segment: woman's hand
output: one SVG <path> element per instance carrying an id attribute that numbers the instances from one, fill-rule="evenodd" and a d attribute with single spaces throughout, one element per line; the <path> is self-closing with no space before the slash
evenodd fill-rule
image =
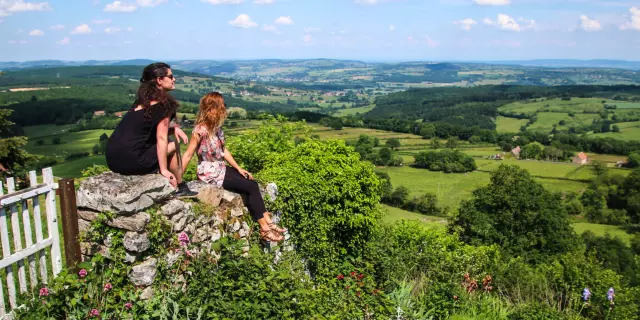
<path id="1" fill-rule="evenodd" d="M 160 173 L 169 180 L 170 184 L 175 188 L 177 187 L 177 180 L 173 174 L 168 170 L 162 170 Z"/>
<path id="2" fill-rule="evenodd" d="M 176 137 L 179 144 L 180 142 L 180 138 L 186 145 L 188 142 L 188 136 L 178 127 L 174 127 L 174 134 Z"/>
<path id="3" fill-rule="evenodd" d="M 237 168 L 238 172 L 246 178 L 250 180 L 254 180 L 254 179 L 251 173 L 241 168 Z"/>

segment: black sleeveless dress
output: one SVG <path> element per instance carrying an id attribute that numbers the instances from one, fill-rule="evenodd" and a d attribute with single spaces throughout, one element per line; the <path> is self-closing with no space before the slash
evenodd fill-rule
<path id="1" fill-rule="evenodd" d="M 145 121 L 144 116 L 144 108 L 136 111 L 132 109 L 126 113 L 110 137 L 107 144 L 106 157 L 107 165 L 111 171 L 125 175 L 141 175 L 159 172 L 159 165 L 157 153 L 157 141 L 156 137 L 157 125 L 163 117 L 165 112 L 164 106 L 159 103 L 150 107 L 150 117 L 151 121 Z M 169 120 L 176 118 L 174 113 Z"/>

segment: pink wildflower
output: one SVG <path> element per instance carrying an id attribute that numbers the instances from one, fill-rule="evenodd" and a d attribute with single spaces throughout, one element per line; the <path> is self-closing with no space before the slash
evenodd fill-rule
<path id="1" fill-rule="evenodd" d="M 104 286 L 103 292 L 104 290 L 104 292 L 109 291 L 112 289 L 112 285 L 110 283 L 106 283 Z"/>
<path id="2" fill-rule="evenodd" d="M 39 294 L 40 297 L 44 296 L 48 296 L 49 295 L 49 291 L 48 288 L 45 287 L 40 289 Z"/>
<path id="3" fill-rule="evenodd" d="M 185 253 L 187 257 L 193 257 L 193 255 L 189 250 L 185 250 Z"/>
<path id="4" fill-rule="evenodd" d="M 132 303 L 130 302 L 128 302 L 124 304 L 125 309 L 130 310 L 132 307 Z"/>
<path id="5" fill-rule="evenodd" d="M 183 230 L 178 237 L 178 241 L 179 240 L 181 246 L 185 246 L 189 244 L 190 241 L 188 236 Z"/>
<path id="6" fill-rule="evenodd" d="M 99 317 L 99 311 L 96 309 L 92 309 L 90 313 L 90 316 L 93 317 Z"/>
<path id="7" fill-rule="evenodd" d="M 81 269 L 78 273 L 78 275 L 82 278 L 86 277 L 88 273 L 87 272 L 85 269 Z"/>

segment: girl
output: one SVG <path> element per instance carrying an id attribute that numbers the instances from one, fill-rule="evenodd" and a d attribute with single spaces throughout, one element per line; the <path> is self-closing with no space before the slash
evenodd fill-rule
<path id="1" fill-rule="evenodd" d="M 260 226 L 260 235 L 263 240 L 278 242 L 285 238 L 281 235 L 287 231 L 273 223 L 270 218 L 270 213 L 266 211 L 264 203 L 257 184 L 254 180 L 252 174 L 238 166 L 231 153 L 226 147 L 222 125 L 227 115 L 224 100 L 221 94 L 211 91 L 200 100 L 200 107 L 195 124 L 191 140 L 182 158 L 182 163 L 188 164 L 196 150 L 198 158 L 197 174 L 199 179 L 205 182 L 214 184 L 227 190 L 241 194 L 250 213 Z M 225 165 L 225 159 L 229 165 Z"/>
<path id="2" fill-rule="evenodd" d="M 175 89 L 175 79 L 169 65 L 162 63 L 154 63 L 145 67 L 140 81 L 141 83 L 136 95 L 136 99 L 132 106 L 115 129 L 107 144 L 106 157 L 108 167 L 111 171 L 125 175 L 141 175 L 155 173 L 159 173 L 168 179 L 172 186 L 177 187 L 176 197 L 194 197 L 197 193 L 192 192 L 182 180 L 182 172 L 179 153 L 179 143 L 181 138 L 185 143 L 189 140 L 185 133 L 178 127 L 170 128 L 170 121 L 175 119 L 178 103 L 168 92 Z M 171 132 L 176 135 L 178 142 L 169 141 L 168 136 Z"/>

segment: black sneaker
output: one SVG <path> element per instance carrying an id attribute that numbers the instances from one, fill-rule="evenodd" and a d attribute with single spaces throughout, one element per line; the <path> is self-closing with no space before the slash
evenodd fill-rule
<path id="1" fill-rule="evenodd" d="M 182 182 L 183 183 L 178 184 L 178 188 L 174 194 L 175 198 L 192 198 L 197 196 L 199 192 L 195 192 L 191 190 L 190 190 L 186 183 Z"/>

